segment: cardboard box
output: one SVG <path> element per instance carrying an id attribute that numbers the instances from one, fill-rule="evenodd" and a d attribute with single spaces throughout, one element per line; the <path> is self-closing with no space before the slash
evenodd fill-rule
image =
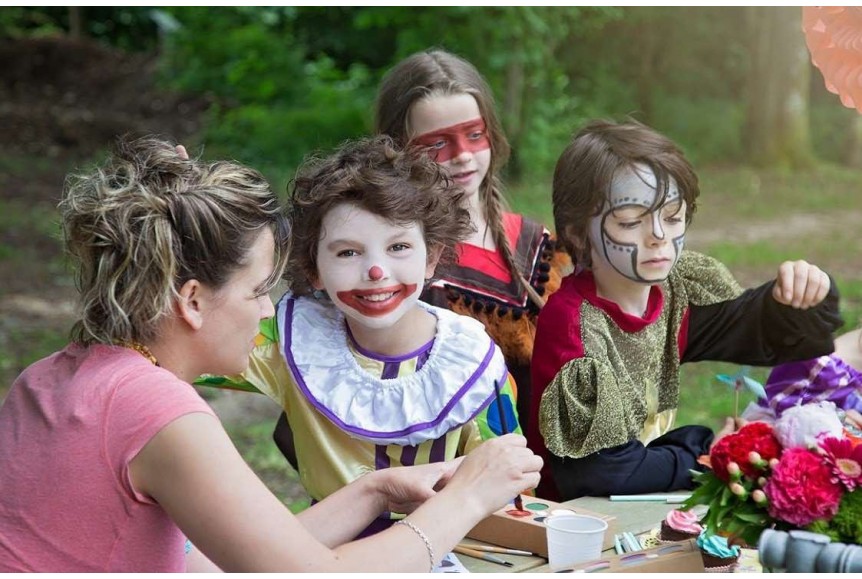
<path id="1" fill-rule="evenodd" d="M 704 573 L 704 567 L 701 554 L 694 539 L 686 541 L 663 545 L 642 551 L 615 555 L 609 555 L 596 560 L 575 565 L 570 570 L 577 572 L 643 573 Z"/>
<path id="2" fill-rule="evenodd" d="M 554 510 L 560 509 L 600 518 L 608 522 L 608 527 L 604 537 L 603 550 L 612 548 L 616 517 L 602 514 L 580 508 L 575 508 L 555 502 L 528 496 L 522 496 L 524 508 L 532 513 L 530 517 L 516 517 L 506 512 L 515 508 L 513 502 L 492 514 L 478 524 L 468 533 L 466 537 L 509 548 L 526 550 L 544 557 L 548 555 L 546 531 L 543 520 Z"/>

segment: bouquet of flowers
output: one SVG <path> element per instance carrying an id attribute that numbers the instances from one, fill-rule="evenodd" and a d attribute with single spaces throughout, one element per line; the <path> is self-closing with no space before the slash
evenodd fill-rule
<path id="1" fill-rule="evenodd" d="M 862 544 L 862 440 L 844 428 L 834 404 L 822 402 L 787 409 L 773 425 L 762 422 L 752 422 L 716 442 L 709 454 L 700 461 L 709 469 L 692 475 L 699 485 L 682 508 L 687 509 L 699 504 L 710 507 L 702 522 L 709 532 L 725 536 L 748 545 L 755 545 L 762 531 L 767 528 L 787 529 L 801 528 L 830 536 L 834 541 Z"/>

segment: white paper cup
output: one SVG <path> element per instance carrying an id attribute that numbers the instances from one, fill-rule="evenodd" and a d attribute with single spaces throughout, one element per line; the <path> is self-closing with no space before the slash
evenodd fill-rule
<path id="1" fill-rule="evenodd" d="M 605 521 L 592 516 L 573 514 L 562 514 L 549 517 L 545 520 L 548 546 L 548 559 L 551 570 L 556 571 L 563 570 L 579 563 L 598 559 L 601 555 L 604 536 L 609 524 Z"/>

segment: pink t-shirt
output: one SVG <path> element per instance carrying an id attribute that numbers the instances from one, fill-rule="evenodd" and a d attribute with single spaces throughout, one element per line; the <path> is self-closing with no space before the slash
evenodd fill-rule
<path id="1" fill-rule="evenodd" d="M 83 572 L 184 572 L 184 536 L 156 501 L 136 491 L 130 483 L 129 463 L 149 440 L 170 422 L 192 412 L 214 413 L 193 387 L 128 348 L 101 345 L 86 347 L 72 345 L 28 367 L 15 381 L 0 411 L 0 571 Z"/>

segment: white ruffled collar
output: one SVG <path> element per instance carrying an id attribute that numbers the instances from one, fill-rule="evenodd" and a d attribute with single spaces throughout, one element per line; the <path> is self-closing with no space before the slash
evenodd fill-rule
<path id="1" fill-rule="evenodd" d="M 494 399 L 494 381 L 506 382 L 507 370 L 502 353 L 485 332 L 480 322 L 444 309 L 417 302 L 437 318 L 437 332 L 427 360 L 418 372 L 392 379 L 380 379 L 363 370 L 348 347 L 348 337 L 343 314 L 331 304 L 310 298 L 297 298 L 288 293 L 280 301 L 277 308 L 280 349 L 300 390 L 314 407 L 351 436 L 377 444 L 417 445 L 424 441 L 436 439 L 469 421 Z"/>

